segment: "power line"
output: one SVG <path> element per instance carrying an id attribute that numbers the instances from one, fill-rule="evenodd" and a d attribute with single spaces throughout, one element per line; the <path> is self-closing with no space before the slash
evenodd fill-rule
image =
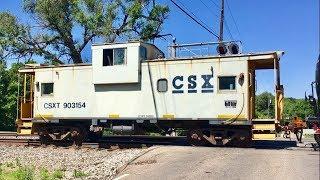
<path id="1" fill-rule="evenodd" d="M 229 37 L 231 40 L 234 40 L 233 36 L 231 32 L 226 19 L 225 18 L 226 27 Z"/>
<path id="2" fill-rule="evenodd" d="M 209 10 L 212 9 L 201 0 L 200 1 L 212 14 L 217 17 L 220 18 L 219 15 L 216 14 L 212 11 Z"/>
<path id="3" fill-rule="evenodd" d="M 200 18 L 189 9 L 187 9 L 189 8 L 180 1 L 178 0 L 175 0 L 181 4 L 181 5 L 185 10 L 190 12 L 193 16 L 193 17 L 203 24 L 205 26 L 206 26 L 207 29 L 211 29 L 211 27 L 207 25 L 204 21 L 200 20 L 203 18 Z M 212 33 L 213 31 L 216 35 L 218 33 L 215 33 L 212 29 Z"/>
<path id="4" fill-rule="evenodd" d="M 229 11 L 234 24 L 235 24 L 237 32 L 238 32 L 239 36 L 240 38 L 241 36 L 241 34 L 236 21 L 233 15 L 230 7 L 229 6 L 228 0 L 226 0 L 227 7 Z"/>
<path id="5" fill-rule="evenodd" d="M 203 0 L 200 0 L 200 1 L 208 10 L 211 14 L 218 18 L 220 18 L 220 16 L 216 14 L 212 11 L 212 7 L 211 9 Z M 228 32 L 228 35 L 231 40 L 235 40 L 233 38 L 233 36 L 228 25 L 227 20 L 225 20 L 227 32 Z"/>
<path id="6" fill-rule="evenodd" d="M 219 36 L 208 28 L 205 26 L 208 26 L 204 24 L 206 23 L 202 23 L 194 17 L 191 15 L 179 5 L 173 0 L 169 0 L 184 13 L 195 22 L 203 28 L 216 37 L 219 38 Z M 195 16 L 193 13 L 192 14 Z"/>
<path id="7" fill-rule="evenodd" d="M 202 18 L 200 18 L 189 9 L 188 10 L 187 6 L 184 5 L 181 1 L 177 0 L 175 1 L 178 1 L 181 5 L 182 7 L 183 5 L 183 9 L 184 8 L 192 14 L 194 18 L 198 19 L 198 21 L 202 23 L 204 25 L 209 29 L 210 29 L 210 25 L 209 27 L 205 22 L 200 19 Z"/>
<path id="8" fill-rule="evenodd" d="M 213 0 L 209 0 L 219 9 L 220 9 L 220 6 Z"/>

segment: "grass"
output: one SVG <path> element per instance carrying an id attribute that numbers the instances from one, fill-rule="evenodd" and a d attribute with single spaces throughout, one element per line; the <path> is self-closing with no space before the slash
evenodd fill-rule
<path id="1" fill-rule="evenodd" d="M 28 166 L 22 165 L 19 159 L 16 159 L 14 163 L 12 162 L 4 164 L 0 164 L 0 180 L 50 180 L 58 180 L 64 178 L 64 171 L 63 171 L 59 169 L 52 172 L 51 172 L 44 168 L 40 169 L 41 170 L 37 172 L 33 166 Z"/>

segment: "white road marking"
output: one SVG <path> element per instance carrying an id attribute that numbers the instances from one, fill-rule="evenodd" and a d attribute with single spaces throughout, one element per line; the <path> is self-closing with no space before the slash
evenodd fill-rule
<path id="1" fill-rule="evenodd" d="M 114 180 L 119 180 L 127 176 L 129 176 L 129 174 L 124 174 L 118 177 L 113 179 Z"/>

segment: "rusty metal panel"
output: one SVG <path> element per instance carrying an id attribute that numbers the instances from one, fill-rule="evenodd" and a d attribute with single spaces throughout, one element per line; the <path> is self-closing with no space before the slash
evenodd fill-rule
<path id="1" fill-rule="evenodd" d="M 21 103 L 21 119 L 24 118 L 32 118 L 32 103 Z"/>

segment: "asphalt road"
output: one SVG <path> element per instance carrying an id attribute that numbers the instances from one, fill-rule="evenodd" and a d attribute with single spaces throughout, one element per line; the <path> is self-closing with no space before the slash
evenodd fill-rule
<path id="1" fill-rule="evenodd" d="M 272 179 L 287 179 L 294 180 L 298 179 L 309 180 L 320 180 L 320 153 L 312 150 L 311 148 L 303 148 L 267 149 L 245 148 L 231 148 L 209 147 L 164 146 L 159 146 L 142 156 L 137 159 L 127 166 L 116 178 L 116 180 L 143 179 L 205 179 L 252 179 L 256 180 L 261 179 L 265 180 Z"/>

